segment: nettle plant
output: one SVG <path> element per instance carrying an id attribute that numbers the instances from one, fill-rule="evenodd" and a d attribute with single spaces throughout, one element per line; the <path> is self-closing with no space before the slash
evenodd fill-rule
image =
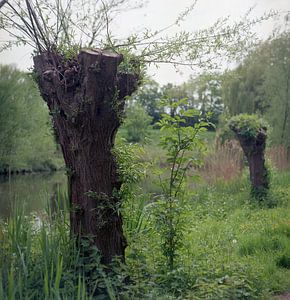
<path id="1" fill-rule="evenodd" d="M 158 123 L 161 133 L 161 147 L 166 150 L 167 162 L 166 167 L 158 170 L 159 179 L 159 183 L 162 189 L 162 193 L 155 204 L 155 212 L 157 229 L 162 239 L 162 253 L 166 259 L 166 263 L 169 270 L 174 270 L 178 251 L 182 245 L 183 231 L 186 224 L 186 212 L 190 209 L 186 200 L 188 191 L 186 187 L 188 180 L 195 180 L 198 176 L 194 173 L 194 168 L 200 166 L 202 162 L 201 156 L 205 153 L 206 149 L 203 138 L 201 134 L 206 131 L 209 124 L 205 119 L 201 118 L 201 114 L 198 110 L 192 109 L 185 110 L 180 108 L 184 103 L 185 105 L 188 99 L 183 99 L 173 103 L 165 105 L 167 109 L 172 108 L 178 113 L 173 116 L 167 114 L 163 114 L 161 119 Z M 189 118 L 200 119 L 192 126 L 188 126 L 187 122 Z"/>
<path id="2" fill-rule="evenodd" d="M 265 164 L 265 152 L 268 126 L 266 121 L 256 115 L 241 114 L 231 118 L 228 124 L 230 129 L 234 132 L 241 145 L 249 164 L 250 176 L 251 183 L 252 187 L 251 193 L 254 198 L 260 200 L 265 199 L 268 194 L 269 188 L 269 173 Z"/>

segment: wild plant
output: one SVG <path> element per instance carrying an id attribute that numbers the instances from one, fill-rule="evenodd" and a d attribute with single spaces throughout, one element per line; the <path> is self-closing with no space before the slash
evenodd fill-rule
<path id="1" fill-rule="evenodd" d="M 175 115 L 167 113 L 163 114 L 161 119 L 158 123 L 161 133 L 161 140 L 160 145 L 166 152 L 167 164 L 164 168 L 157 170 L 159 177 L 159 182 L 162 192 L 157 198 L 155 205 L 156 226 L 162 240 L 161 245 L 163 255 L 166 260 L 166 266 L 170 271 L 174 271 L 178 250 L 182 247 L 183 233 L 186 222 L 186 213 L 189 209 L 186 199 L 187 198 L 186 183 L 189 178 L 193 179 L 197 176 L 194 172 L 188 173 L 195 167 L 201 165 L 202 161 L 201 157 L 204 153 L 206 149 L 201 133 L 206 131 L 209 124 L 205 119 L 201 118 L 200 112 L 194 109 L 188 109 L 186 110 L 180 107 L 185 105 L 187 100 L 183 99 L 170 104 L 165 103 L 166 107 L 171 111 L 177 111 Z M 187 125 L 187 121 L 192 118 L 199 120 L 192 126 Z"/>

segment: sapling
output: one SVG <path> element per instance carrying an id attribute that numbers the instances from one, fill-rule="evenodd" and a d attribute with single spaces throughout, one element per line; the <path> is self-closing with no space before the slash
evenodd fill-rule
<path id="1" fill-rule="evenodd" d="M 187 102 L 185 98 L 169 105 L 177 112 L 173 117 L 168 114 L 163 114 L 161 119 L 158 123 L 161 133 L 161 147 L 166 150 L 167 166 L 159 171 L 160 181 L 162 192 L 156 204 L 156 211 L 155 211 L 158 229 L 162 240 L 162 252 L 166 259 L 168 269 L 172 271 L 175 267 L 175 263 L 178 250 L 182 245 L 183 231 L 186 220 L 184 216 L 188 208 L 186 200 L 187 191 L 186 190 L 186 183 L 188 178 L 194 176 L 188 172 L 193 171 L 195 167 L 201 164 L 200 156 L 205 150 L 205 145 L 201 133 L 206 131 L 209 124 L 206 120 L 201 119 L 192 126 L 187 126 L 185 121 L 189 118 L 200 117 L 200 111 L 193 109 L 184 110 L 179 107 Z"/>

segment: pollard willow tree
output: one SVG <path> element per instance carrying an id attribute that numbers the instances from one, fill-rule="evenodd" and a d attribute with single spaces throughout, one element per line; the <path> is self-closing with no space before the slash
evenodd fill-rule
<path id="1" fill-rule="evenodd" d="M 250 177 L 251 184 L 252 186 L 251 193 L 254 198 L 260 201 L 265 201 L 268 194 L 270 182 L 269 181 L 269 173 L 266 166 L 265 161 L 265 154 L 268 124 L 264 120 L 260 118 L 256 115 L 240 114 L 233 117 L 229 120 L 229 127 L 235 134 L 240 143 L 246 157 L 249 165 Z"/>
<path id="2" fill-rule="evenodd" d="M 249 20 L 247 16 L 236 23 L 228 24 L 228 19 L 220 19 L 210 28 L 193 32 L 177 32 L 173 37 L 165 34 L 170 27 L 178 26 L 194 7 L 195 2 L 181 14 L 174 23 L 166 28 L 151 32 L 148 28 L 142 34 L 132 35 L 123 41 L 113 39 L 110 28 L 116 14 L 123 10 L 134 8 L 128 0 L 87 1 L 65 0 L 5 0 L 0 2 L 0 28 L 9 33 L 12 39 L 2 46 L 2 50 L 17 44 L 28 44 L 34 48 L 33 58 L 35 78 L 41 94 L 48 106 L 52 117 L 53 125 L 61 146 L 68 174 L 70 206 L 70 224 L 72 236 L 79 241 L 88 238 L 99 250 L 104 264 L 109 264 L 116 255 L 124 261 L 126 242 L 122 227 L 122 217 L 119 209 L 121 202 L 119 191 L 122 184 L 118 171 L 116 160 L 112 152 L 116 132 L 121 124 L 124 108 L 125 99 L 135 91 L 141 78 L 141 72 L 147 63 L 170 63 L 176 65 L 186 65 L 193 68 L 216 67 L 214 58 L 228 56 L 243 52 L 249 45 L 249 39 L 252 35 L 251 27 L 260 20 Z"/>

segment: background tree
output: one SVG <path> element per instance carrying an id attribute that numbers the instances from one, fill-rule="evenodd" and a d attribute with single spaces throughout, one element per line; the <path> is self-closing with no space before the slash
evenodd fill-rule
<path id="1" fill-rule="evenodd" d="M 57 168 L 56 152 L 56 145 L 55 145 L 47 109 L 39 95 L 37 88 L 31 77 L 27 74 L 21 72 L 10 66 L 0 66 L 0 171 L 16 170 L 23 169 L 33 169 L 35 170 L 44 169 L 48 170 Z"/>
<path id="2" fill-rule="evenodd" d="M 254 114 L 255 113 L 265 114 L 269 106 L 263 87 L 264 81 L 264 74 L 266 65 L 269 64 L 269 54 L 266 47 L 261 46 L 253 51 L 236 69 L 225 72 L 222 82 L 222 95 L 223 101 L 230 115 L 234 115 L 242 113 Z"/>
<path id="3" fill-rule="evenodd" d="M 184 106 L 190 106 L 190 100 L 187 96 L 187 91 L 185 90 L 185 86 L 184 84 L 180 85 L 174 85 L 170 83 L 167 83 L 169 84 L 163 86 L 162 89 L 162 97 L 167 104 L 166 110 L 167 109 L 169 110 L 169 114 L 172 118 L 173 117 L 178 113 L 178 109 L 183 108 L 184 108 Z M 182 99 L 183 99 L 187 98 L 186 105 L 184 101 L 183 106 L 174 105 L 174 104 L 179 102 Z"/>
<path id="4" fill-rule="evenodd" d="M 272 141 L 277 144 L 284 144 L 290 147 L 290 137 L 288 133 L 290 129 L 290 123 L 289 116 L 290 112 L 289 108 L 290 104 L 290 32 L 285 32 L 266 45 L 268 48 L 270 58 L 265 70 L 263 88 L 266 99 L 270 102 L 270 106 L 266 115 L 266 116 L 273 128 L 272 137 Z"/>
<path id="5" fill-rule="evenodd" d="M 196 77 L 191 77 L 189 81 L 185 84 L 185 88 L 187 92 L 188 96 L 192 103 L 192 108 L 200 109 L 203 116 L 207 116 L 207 113 L 211 113 L 211 118 L 210 116 L 209 122 L 216 124 L 218 123 L 219 117 L 223 110 L 223 105 L 221 95 L 221 75 L 218 73 L 204 73 Z"/>
<path id="6" fill-rule="evenodd" d="M 223 79 L 222 90 L 223 101 L 227 110 L 231 116 L 241 113 L 258 114 L 263 115 L 272 127 L 271 137 L 271 141 L 276 144 L 281 144 L 290 145 L 290 137 L 286 134 L 290 128 L 289 111 L 290 91 L 289 93 L 290 75 L 290 46 L 289 41 L 290 33 L 286 31 L 275 36 L 262 44 L 250 54 L 242 64 L 235 70 L 226 72 Z"/>
<path id="7" fill-rule="evenodd" d="M 160 120 L 161 116 L 161 115 L 164 111 L 162 106 L 161 105 L 160 101 L 162 97 L 162 95 L 160 87 L 158 83 L 154 80 L 150 78 L 145 78 L 147 79 L 143 79 L 143 82 L 138 90 L 132 97 L 132 103 L 136 102 L 142 105 L 145 109 L 147 113 L 151 118 L 152 116 L 152 122 L 153 124 Z"/>
<path id="8" fill-rule="evenodd" d="M 124 135 L 125 139 L 129 142 L 136 143 L 145 142 L 146 137 L 149 137 L 151 128 L 150 123 L 152 122 L 152 118 L 148 115 L 144 107 L 139 104 L 140 103 L 136 103 L 131 106 L 128 107 L 126 111 L 126 118 L 122 128 L 124 131 Z"/>

